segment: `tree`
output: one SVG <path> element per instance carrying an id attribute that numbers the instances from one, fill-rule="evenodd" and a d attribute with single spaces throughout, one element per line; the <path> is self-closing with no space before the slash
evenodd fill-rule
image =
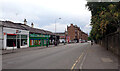
<path id="1" fill-rule="evenodd" d="M 91 11 L 92 16 L 91 19 L 91 23 L 92 29 L 90 33 L 90 36 L 95 40 L 101 39 L 103 37 L 108 34 L 112 33 L 116 31 L 119 26 L 120 28 L 120 23 L 119 25 L 120 21 L 120 2 L 113 3 L 111 2 L 103 2 L 105 3 L 101 2 L 88 2 L 86 5 L 87 8 L 88 6 L 88 10 Z"/>

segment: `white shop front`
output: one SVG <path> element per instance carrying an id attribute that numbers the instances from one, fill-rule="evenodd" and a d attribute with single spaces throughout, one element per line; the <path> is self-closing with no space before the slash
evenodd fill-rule
<path id="1" fill-rule="evenodd" d="M 25 30 L 17 29 L 11 28 L 3 27 L 3 33 L 4 37 L 3 35 L 4 39 L 4 44 L 3 42 L 4 46 L 3 45 L 4 49 L 14 49 L 21 48 L 25 48 L 29 47 L 29 31 Z"/>

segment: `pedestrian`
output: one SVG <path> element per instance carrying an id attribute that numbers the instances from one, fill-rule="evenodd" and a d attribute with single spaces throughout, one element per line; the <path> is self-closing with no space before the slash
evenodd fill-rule
<path id="1" fill-rule="evenodd" d="M 91 45 L 93 45 L 93 40 L 91 40 Z"/>

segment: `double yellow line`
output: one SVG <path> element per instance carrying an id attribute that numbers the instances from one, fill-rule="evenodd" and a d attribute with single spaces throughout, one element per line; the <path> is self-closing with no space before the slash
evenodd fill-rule
<path id="1" fill-rule="evenodd" d="M 79 57 L 75 62 L 71 68 L 71 71 L 75 68 L 76 64 L 80 61 L 84 54 L 84 52 L 82 52 L 82 53 Z"/>
<path id="2" fill-rule="evenodd" d="M 85 55 L 88 53 L 89 49 L 88 47 L 86 50 L 84 50 L 77 60 L 75 62 L 71 68 L 71 71 L 72 71 L 76 68 L 75 67 L 77 64 L 82 58 L 83 57 L 85 57 L 82 55 Z M 85 53 L 86 53 L 86 54 L 85 54 Z"/>

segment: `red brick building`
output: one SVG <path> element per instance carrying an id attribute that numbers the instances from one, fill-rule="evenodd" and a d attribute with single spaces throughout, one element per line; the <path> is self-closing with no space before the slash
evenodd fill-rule
<path id="1" fill-rule="evenodd" d="M 79 40 L 88 40 L 88 35 L 81 30 L 80 27 L 79 27 L 76 25 L 71 24 L 70 26 L 67 26 L 67 34 L 70 38 L 70 41 L 75 41 L 79 42 Z"/>
<path id="2" fill-rule="evenodd" d="M 82 33 L 81 36 L 82 34 L 81 39 L 84 40 L 88 40 L 88 34 L 84 33 L 86 32 L 80 32 Z"/>

